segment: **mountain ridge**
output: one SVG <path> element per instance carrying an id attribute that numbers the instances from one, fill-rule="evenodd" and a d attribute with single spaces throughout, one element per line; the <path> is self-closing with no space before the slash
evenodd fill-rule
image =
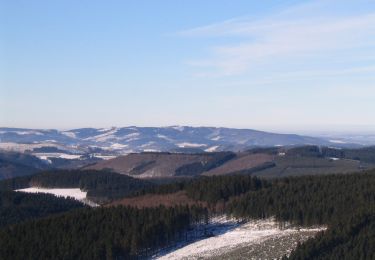
<path id="1" fill-rule="evenodd" d="M 194 149 L 207 152 L 224 151 L 239 151 L 254 147 L 292 146 L 299 145 L 326 145 L 344 146 L 350 144 L 333 142 L 322 138 L 293 134 L 275 133 L 250 129 L 243 129 L 220 127 L 202 127 L 180 126 L 156 127 L 142 127 L 131 126 L 127 127 L 95 128 L 80 128 L 67 130 L 47 129 L 7 128 L 6 127 L 0 128 L 0 149 L 23 151 L 43 147 L 55 147 L 61 150 L 66 150 L 73 154 L 91 150 L 118 152 L 120 154 L 151 151 L 160 152 L 183 149 Z"/>

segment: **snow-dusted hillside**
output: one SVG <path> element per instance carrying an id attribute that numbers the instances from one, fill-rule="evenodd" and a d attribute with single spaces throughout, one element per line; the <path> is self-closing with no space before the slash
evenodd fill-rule
<path id="1" fill-rule="evenodd" d="M 255 256 L 259 253 L 256 250 L 266 251 L 265 245 L 272 248 L 272 243 L 268 243 L 272 240 L 275 242 L 286 237 L 292 240 L 294 235 L 298 241 L 307 239 L 316 233 L 325 229 L 324 227 L 307 229 L 290 228 L 280 229 L 278 224 L 274 219 L 258 220 L 240 224 L 233 220 L 223 217 L 213 219 L 209 225 L 205 228 L 210 237 L 206 238 L 203 235 L 201 239 L 187 245 L 181 244 L 167 250 L 154 257 L 155 259 L 166 260 L 189 259 L 208 259 L 212 258 L 223 259 L 230 259 L 235 256 L 231 252 L 237 253 L 241 248 L 250 248 L 251 254 L 240 259 L 245 259 L 251 255 Z M 291 243 L 284 242 L 286 247 L 279 252 L 269 252 L 274 256 L 274 254 L 281 254 L 280 257 L 291 252 L 296 245 L 296 240 Z M 271 258 L 271 254 L 267 258 Z"/>
<path id="2" fill-rule="evenodd" d="M 15 191 L 21 192 L 32 193 L 46 193 L 61 197 L 67 198 L 70 197 L 82 202 L 90 206 L 98 206 L 97 204 L 91 201 L 90 201 L 86 198 L 87 192 L 83 191 L 82 191 L 78 188 L 47 188 L 33 187 L 29 187 L 31 188 L 20 189 Z"/>
<path id="3" fill-rule="evenodd" d="M 67 130 L 62 131 L 58 130 L 43 130 L 11 128 L 0 128 L 0 149 L 22 151 L 39 149 L 45 147 L 54 147 L 59 150 L 66 151 L 72 154 L 79 154 L 96 151 L 102 155 L 105 153 L 118 154 L 146 151 L 169 151 L 189 149 L 194 149 L 204 151 L 217 151 L 230 150 L 235 151 L 251 147 L 258 146 L 295 145 L 310 144 L 327 145 L 331 143 L 323 139 L 290 134 L 278 134 L 259 131 L 248 129 L 240 129 L 205 127 L 170 126 L 172 127 L 138 127 L 86 128 Z"/>

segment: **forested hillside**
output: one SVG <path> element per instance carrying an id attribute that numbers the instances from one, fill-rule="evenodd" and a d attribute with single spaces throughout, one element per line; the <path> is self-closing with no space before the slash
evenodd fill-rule
<path id="1" fill-rule="evenodd" d="M 315 176 L 301 177 L 293 177 L 272 181 L 270 187 L 256 191 L 251 191 L 239 198 L 235 198 L 228 206 L 228 212 L 238 217 L 264 218 L 274 216 L 282 221 L 291 221 L 301 225 L 330 224 L 352 215 L 353 212 L 360 213 L 371 211 L 375 212 L 375 172 L 344 175 Z"/>
<path id="2" fill-rule="evenodd" d="M 337 259 L 343 260 L 358 259 L 374 259 L 375 255 L 375 215 L 373 211 L 365 214 L 358 214 L 354 212 L 352 216 L 349 216 L 340 222 L 335 224 L 325 232 L 320 234 L 316 237 L 298 246 L 296 250 L 291 255 L 289 259 L 295 260 L 312 259 L 320 259 L 324 260 Z"/>
<path id="3" fill-rule="evenodd" d="M 154 188 L 150 192 L 160 194 L 178 191 L 184 191 L 188 196 L 197 200 L 209 203 L 211 211 L 219 209 L 221 211 L 241 219 L 256 219 L 274 216 L 279 220 L 281 225 L 288 222 L 306 226 L 317 225 L 328 225 L 328 231 L 298 247 L 291 257 L 293 259 L 371 259 L 375 254 L 375 242 L 374 238 L 375 228 L 375 170 L 370 172 L 341 175 L 294 177 L 270 180 L 263 180 L 248 176 L 227 176 L 208 178 L 203 178 L 183 183 L 166 185 Z M 216 207 L 218 203 L 224 203 L 225 207 Z"/>
<path id="4" fill-rule="evenodd" d="M 8 191 L 0 191 L 0 228 L 12 224 L 17 224 L 23 221 L 47 216 L 68 211 L 73 209 L 84 208 L 83 204 L 73 199 L 58 198 L 52 195 L 46 194 L 29 194 L 20 192 Z"/>
<path id="5" fill-rule="evenodd" d="M 121 198 L 141 189 L 144 189 L 153 185 L 147 181 L 133 178 L 128 176 L 106 171 L 100 171 L 88 170 L 84 171 L 78 170 L 57 170 L 53 171 L 47 171 L 35 175 L 22 177 L 0 181 L 0 190 L 12 190 L 30 187 L 34 186 L 38 187 L 55 188 L 79 188 L 82 190 L 87 191 L 87 199 L 100 203 L 104 203 L 112 200 Z"/>
<path id="6" fill-rule="evenodd" d="M 204 221 L 208 217 L 205 209 L 184 207 L 166 208 L 162 207 L 143 210 L 121 207 L 89 209 L 77 211 L 60 216 L 42 220 L 38 220 L 0 230 L 0 259 L 127 259 L 143 257 L 152 255 L 157 249 L 175 242 L 184 239 L 184 232 L 194 223 Z"/>
<path id="7" fill-rule="evenodd" d="M 49 165 L 38 158 L 29 154 L 14 152 L 6 152 L 0 150 L 0 179 L 6 179 L 15 177 L 28 175 L 36 173 L 38 171 L 48 169 Z"/>
<path id="8" fill-rule="evenodd" d="M 111 258 L 123 256 L 128 257 L 150 255 L 162 247 L 172 244 L 183 238 L 191 223 L 204 220 L 210 215 L 225 214 L 234 216 L 241 220 L 252 219 L 263 219 L 273 216 L 280 222 L 280 227 L 287 223 L 306 226 L 317 225 L 328 226 L 328 231 L 302 245 L 290 256 L 294 259 L 319 258 L 326 259 L 339 258 L 344 255 L 364 257 L 375 255 L 375 248 L 372 236 L 374 232 L 375 200 L 375 171 L 360 173 L 282 178 L 278 179 L 262 179 L 246 175 L 203 177 L 170 184 L 145 186 L 139 190 L 132 193 L 125 193 L 120 196 L 145 197 L 152 200 L 154 194 L 161 198 L 163 194 L 168 194 L 171 199 L 178 193 L 181 200 L 181 194 L 188 197 L 177 205 L 169 202 L 172 207 L 149 207 L 145 204 L 144 208 L 137 209 L 129 207 L 106 207 L 98 209 L 86 209 L 43 220 L 38 220 L 4 229 L 0 235 L 1 254 L 8 256 L 16 255 L 20 259 L 26 255 L 34 256 L 39 252 L 43 252 L 38 256 L 48 258 L 52 256 L 72 258 L 100 259 L 107 256 Z M 122 179 L 115 174 L 101 180 L 100 172 L 90 172 L 83 176 L 66 173 L 57 178 L 51 173 L 40 174 L 33 181 L 38 184 L 69 187 L 78 183 L 83 187 L 96 189 L 103 186 L 105 191 L 120 188 L 129 186 L 122 184 Z M 8 185 L 18 185 L 23 182 L 7 181 Z M 24 250 L 15 250 L 20 247 Z M 85 231 L 85 236 L 80 235 Z"/>

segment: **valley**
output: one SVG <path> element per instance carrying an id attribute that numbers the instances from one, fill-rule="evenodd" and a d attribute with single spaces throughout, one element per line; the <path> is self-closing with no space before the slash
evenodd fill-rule
<path id="1" fill-rule="evenodd" d="M 177 145 L 162 151 L 155 149 L 127 150 L 128 145 L 109 143 L 123 130 L 127 138 L 137 138 L 141 135 L 130 131 L 147 131 L 151 129 L 124 129 L 112 128 L 99 131 L 94 129 L 77 131 L 76 135 L 64 133 L 64 138 L 87 139 L 84 145 L 51 142 L 13 145 L 2 143 L 0 154 L 0 250 L 0 256 L 10 256 L 20 259 L 30 256 L 34 258 L 66 255 L 70 258 L 108 259 L 259 259 L 280 258 L 301 259 L 299 255 L 318 255 L 324 252 L 325 256 L 334 257 L 342 255 L 341 249 L 349 247 L 357 254 L 363 253 L 361 245 L 373 232 L 374 190 L 375 148 L 371 146 L 364 147 L 333 142 L 336 146 L 329 143 L 320 144 L 256 146 L 221 146 L 217 143 L 212 143 L 216 149 L 203 149 L 205 140 L 179 139 Z M 213 129 L 157 128 L 152 131 L 158 138 L 172 142 L 173 136 L 159 133 L 164 130 L 181 132 L 208 131 L 208 136 Z M 91 146 L 93 141 L 112 145 L 110 149 Z M 31 133 L 25 132 L 16 133 L 25 137 Z M 231 130 L 215 129 L 222 134 Z M 82 237 L 79 230 L 85 230 L 87 235 Z M 67 244 L 57 245 L 63 239 Z M 18 252 L 17 247 L 28 248 Z M 215 142 L 222 138 L 213 137 Z M 31 236 L 22 237 L 25 232 Z M 331 241 L 341 241 L 338 245 Z"/>
<path id="2" fill-rule="evenodd" d="M 155 259 L 165 260 L 190 259 L 256 259 L 279 259 L 288 254 L 296 247 L 298 243 L 301 243 L 312 237 L 318 233 L 327 229 L 323 227 L 308 228 L 294 227 L 284 227 L 281 229 L 278 223 L 273 219 L 269 219 L 239 223 L 235 219 L 229 220 L 224 217 L 217 217 L 210 220 L 209 224 L 203 227 L 200 231 L 202 234 L 202 239 L 186 245 L 179 245 L 175 247 L 178 249 L 169 249 L 170 253 L 160 253 Z M 203 234 L 210 234 L 208 238 Z M 191 232 L 198 232 L 194 230 Z"/>

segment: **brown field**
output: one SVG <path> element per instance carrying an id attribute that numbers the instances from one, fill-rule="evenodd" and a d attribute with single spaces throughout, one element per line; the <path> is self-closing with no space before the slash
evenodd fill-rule
<path id="1" fill-rule="evenodd" d="M 204 163 L 213 159 L 213 156 L 209 154 L 186 154 L 152 153 L 141 153 L 139 154 L 130 154 L 125 156 L 121 156 L 110 160 L 100 162 L 94 165 L 87 167 L 87 169 L 92 169 L 99 170 L 109 168 L 119 173 L 126 174 L 136 177 L 140 177 L 144 178 L 151 177 L 163 177 L 174 176 L 176 169 L 184 165 L 199 162 Z"/>
<path id="2" fill-rule="evenodd" d="M 233 159 L 222 165 L 218 167 L 204 173 L 202 174 L 205 175 L 209 176 L 216 175 L 221 175 L 231 173 L 238 171 L 250 169 L 261 165 L 267 162 L 269 162 L 273 161 L 273 155 L 258 153 L 260 154 L 250 154 L 244 153 L 246 154 L 239 154 L 237 158 Z"/>

